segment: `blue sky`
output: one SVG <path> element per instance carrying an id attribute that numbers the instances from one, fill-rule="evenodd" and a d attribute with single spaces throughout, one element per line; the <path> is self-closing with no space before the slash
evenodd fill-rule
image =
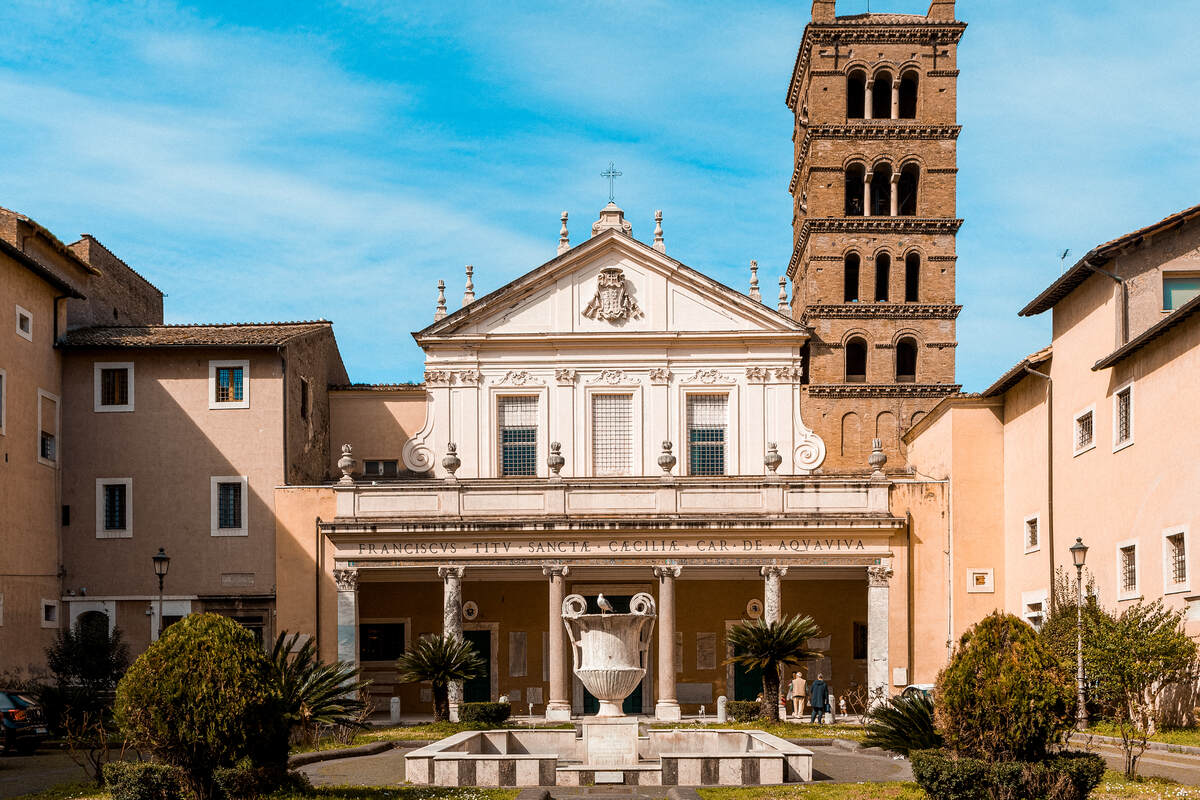
<path id="1" fill-rule="evenodd" d="M 451 310 L 460 302 L 464 263 L 474 264 L 478 293 L 490 291 L 555 255 L 560 211 L 569 210 L 574 241 L 580 242 L 608 195 L 600 172 L 612 159 L 623 172 L 616 193 L 639 239 L 651 237 L 653 209 L 662 208 L 669 254 L 743 290 L 751 258 L 758 261 L 767 295 L 790 256 L 791 117 L 783 98 L 810 5 L 807 1 L 769 2 L 398 3 L 351 0 L 341 3 L 99 4 L 15 0 L 0 8 L 0 204 L 31 215 L 67 241 L 90 232 L 165 291 L 168 322 L 330 318 L 354 381 L 419 380 L 422 356 L 408 333 L 431 322 L 438 277 L 447 279 Z M 1190 0 L 958 0 L 958 16 L 970 24 L 960 49 L 959 235 L 959 378 L 968 390 L 981 390 L 1014 361 L 1048 341 L 1048 316 L 1023 321 L 1015 312 L 1058 274 L 1063 248 L 1077 258 L 1091 246 L 1200 201 L 1200 134 L 1192 66 L 1200 60 L 1200 16 Z M 872 11 L 925 12 L 922 0 L 872 0 Z M 838 0 L 838 13 L 863 12 L 867 0 Z"/>

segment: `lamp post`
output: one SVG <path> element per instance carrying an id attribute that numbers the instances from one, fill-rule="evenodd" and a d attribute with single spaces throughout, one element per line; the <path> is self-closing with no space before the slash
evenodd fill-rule
<path id="1" fill-rule="evenodd" d="M 1069 548 L 1077 574 L 1077 709 L 1076 728 L 1080 731 L 1087 729 L 1088 717 L 1086 708 L 1085 687 L 1085 680 L 1082 649 L 1082 616 L 1083 596 L 1082 573 L 1086 558 L 1088 547 L 1082 543 L 1081 537 L 1077 537 L 1076 543 Z"/>
<path id="2" fill-rule="evenodd" d="M 161 636 L 163 625 L 163 597 L 164 579 L 168 572 L 170 561 L 170 557 L 165 554 L 164 548 L 160 547 L 155 555 L 152 556 L 154 572 L 158 579 L 159 596 L 158 601 L 158 636 Z"/>

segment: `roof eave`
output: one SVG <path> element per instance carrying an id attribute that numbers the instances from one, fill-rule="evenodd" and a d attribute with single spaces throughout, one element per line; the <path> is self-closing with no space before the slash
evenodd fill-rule
<path id="1" fill-rule="evenodd" d="M 0 238 L 0 251 L 17 261 L 34 273 L 47 283 L 65 293 L 66 296 L 76 299 L 86 299 L 85 295 L 63 278 L 41 263 L 7 241 Z"/>

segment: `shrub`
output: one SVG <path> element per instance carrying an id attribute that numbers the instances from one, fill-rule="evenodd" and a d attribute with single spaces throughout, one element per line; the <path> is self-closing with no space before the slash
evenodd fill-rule
<path id="1" fill-rule="evenodd" d="M 761 704 L 756 701 L 727 701 L 726 708 L 727 717 L 730 721 L 739 722 L 749 722 L 760 719 L 761 709 Z"/>
<path id="2" fill-rule="evenodd" d="M 461 722 L 478 722 L 493 725 L 500 725 L 511 716 L 511 707 L 509 703 L 474 702 L 476 703 L 462 703 L 459 707 L 459 717 Z"/>
<path id="3" fill-rule="evenodd" d="M 301 773 L 277 767 L 254 766 L 246 761 L 233 767 L 222 768 L 214 771 L 213 780 L 216 796 L 222 800 L 254 800 L 281 790 L 302 793 L 311 788 L 308 778 Z"/>
<path id="4" fill-rule="evenodd" d="M 915 780 L 930 797 L 939 800 L 1082 800 L 1101 782 L 1105 769 L 1104 759 L 1097 754 L 1069 752 L 1050 757 L 1041 763 L 1012 761 L 991 762 L 967 757 L 954 757 L 936 749 L 912 752 L 911 760 Z"/>
<path id="5" fill-rule="evenodd" d="M 203 800 L 213 796 L 212 771 L 248 758 L 258 766 L 284 765 L 287 757 L 287 731 L 280 698 L 267 657 L 250 632 L 228 618 L 214 614 L 199 614 L 186 617 L 172 626 L 136 660 L 118 686 L 115 711 L 120 726 L 132 744 L 149 749 L 160 761 L 180 767 L 190 788 Z"/>
<path id="6" fill-rule="evenodd" d="M 903 755 L 908 755 L 910 751 L 942 747 L 943 737 L 935 730 L 933 704 L 930 698 L 922 693 L 916 695 L 895 697 L 877 707 L 868 714 L 865 735 L 862 744 L 867 747 L 879 747 Z"/>
<path id="7" fill-rule="evenodd" d="M 727 644 L 732 648 L 733 656 L 724 663 L 738 663 L 745 667 L 761 670 L 763 690 L 761 694 L 759 716 L 770 722 L 779 722 L 780 671 L 785 665 L 796 664 L 820 653 L 808 648 L 808 640 L 821 636 L 821 630 L 810 616 L 797 615 L 770 622 L 761 619 L 739 622 L 727 632 Z"/>
<path id="8" fill-rule="evenodd" d="M 270 654 L 273 678 L 284 705 L 284 710 L 290 730 L 295 732 L 300 740 L 307 743 L 315 742 L 319 727 L 334 727 L 356 731 L 366 726 L 365 718 L 370 716 L 364 699 L 367 683 L 362 680 L 357 666 L 343 662 L 323 663 L 317 655 L 315 640 L 310 637 L 299 647 L 300 634 L 289 634 L 285 631 L 280 633 Z"/>
<path id="9" fill-rule="evenodd" d="M 179 768 L 169 765 L 146 762 L 114 761 L 103 765 L 103 778 L 113 800 L 176 800 L 187 795 L 185 788 L 185 777 Z"/>
<path id="10" fill-rule="evenodd" d="M 994 761 L 1036 761 L 1044 757 L 1050 744 L 1056 742 L 1071 726 L 1075 703 L 1075 687 L 1055 656 L 1029 625 L 1013 615 L 993 612 L 962 635 L 954 656 L 938 677 L 935 695 L 935 722 L 948 747 L 958 754 Z"/>
<path id="11" fill-rule="evenodd" d="M 454 635 L 428 634 L 420 638 L 413 649 L 403 654 L 397 661 L 398 677 L 403 682 L 431 681 L 435 723 L 448 720 L 449 710 L 448 692 L 450 683 L 469 680 L 483 673 L 486 665 L 471 643 Z"/>

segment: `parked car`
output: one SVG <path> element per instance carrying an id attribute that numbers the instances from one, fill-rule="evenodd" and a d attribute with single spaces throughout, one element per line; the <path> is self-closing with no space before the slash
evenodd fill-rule
<path id="1" fill-rule="evenodd" d="M 935 687 L 935 684 L 910 684 L 900 693 L 904 697 L 909 697 L 919 695 L 923 695 L 932 698 L 932 694 Z"/>
<path id="2" fill-rule="evenodd" d="M 26 754 L 33 753 L 48 734 L 44 716 L 40 705 L 29 695 L 18 692 L 0 690 L 0 746 L 5 754 L 19 753 Z"/>

